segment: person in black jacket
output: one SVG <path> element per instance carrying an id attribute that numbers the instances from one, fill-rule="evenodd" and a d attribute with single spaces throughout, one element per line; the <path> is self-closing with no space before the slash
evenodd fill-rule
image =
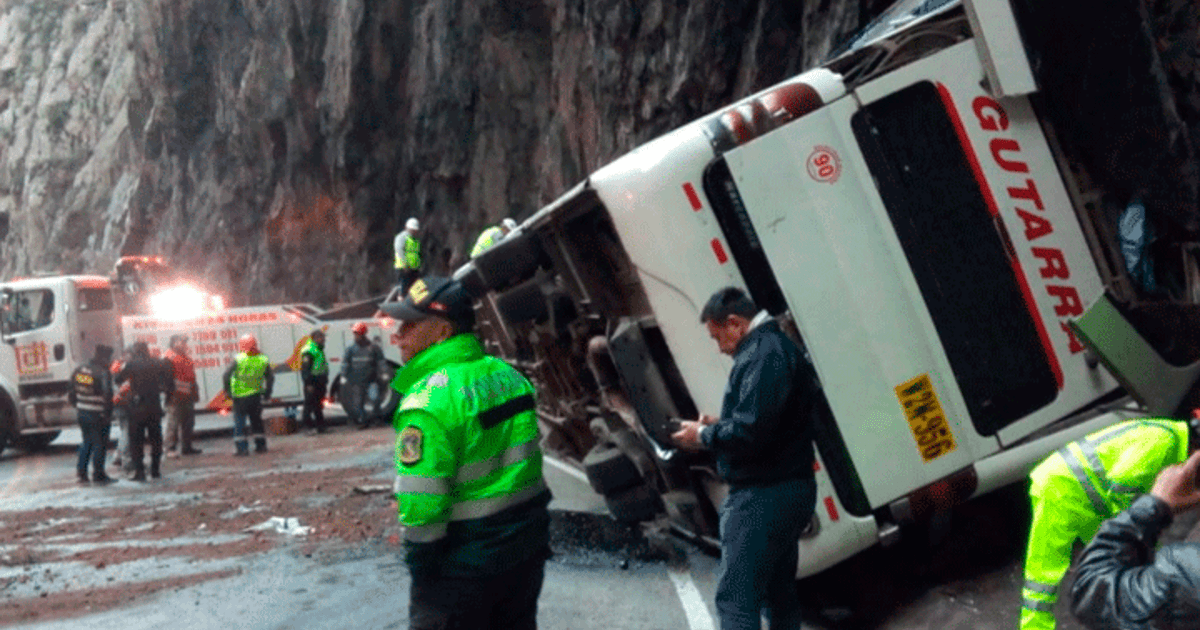
<path id="1" fill-rule="evenodd" d="M 173 368 L 165 360 L 151 357 L 147 343 L 140 341 L 131 346 L 131 358 L 116 376 L 113 382 L 120 384 L 129 381 L 131 390 L 131 399 L 128 404 L 130 437 L 130 454 L 134 471 L 131 481 L 146 481 L 144 459 L 144 442 L 148 438 L 151 448 L 150 478 L 157 478 L 161 476 L 160 464 L 163 451 L 163 437 L 161 421 L 163 414 L 161 395 L 170 396 L 174 390 Z"/>
<path id="2" fill-rule="evenodd" d="M 742 290 L 730 286 L 712 295 L 700 316 L 722 353 L 733 356 L 734 362 L 723 398 L 720 419 L 703 414 L 695 421 L 683 421 L 672 437 L 684 450 L 711 450 L 720 476 L 730 487 L 720 514 L 721 561 L 715 602 L 722 630 L 759 629 L 761 614 L 766 613 L 772 630 L 801 628 L 801 613 L 795 586 L 799 536 L 812 517 L 817 497 L 813 472 L 814 455 L 809 414 L 819 393 L 814 372 L 804 355 L 766 311 L 760 311 Z"/>
<path id="3" fill-rule="evenodd" d="M 112 376 L 109 371 L 109 365 L 114 349 L 107 345 L 97 345 L 92 360 L 76 369 L 71 376 L 72 388 L 68 393 L 70 403 L 76 407 L 82 440 L 78 451 L 77 466 L 77 478 L 82 485 L 88 483 L 88 462 L 92 462 L 93 481 L 98 484 L 105 484 L 113 481 L 106 473 L 104 467 L 113 407 Z"/>
<path id="4" fill-rule="evenodd" d="M 1200 627 L 1200 544 L 1187 542 L 1171 544 L 1155 550 L 1159 536 L 1172 522 L 1173 516 L 1200 504 L 1200 490 L 1197 486 L 1197 475 L 1200 471 L 1200 452 L 1195 452 L 1185 463 L 1169 466 L 1160 472 L 1150 493 L 1137 498 L 1130 508 L 1105 522 L 1091 543 L 1085 547 L 1077 564 L 1077 573 L 1071 592 L 1073 614 L 1087 627 L 1093 629 L 1179 629 Z"/>

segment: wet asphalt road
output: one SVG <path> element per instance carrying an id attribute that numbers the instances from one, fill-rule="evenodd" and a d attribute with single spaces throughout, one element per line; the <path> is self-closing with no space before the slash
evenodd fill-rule
<path id="1" fill-rule="evenodd" d="M 891 549 L 874 549 L 825 573 L 797 583 L 811 614 L 805 628 L 961 629 L 1015 629 L 1027 508 L 1022 488 L 1011 487 L 961 507 L 950 519 L 910 533 L 907 542 Z M 20 627 L 43 629 L 256 628 L 406 628 L 408 575 L 396 548 L 377 539 L 347 549 L 344 545 L 316 549 L 287 539 L 268 552 L 214 561 L 188 571 L 239 569 L 232 577 L 164 590 L 124 608 Z M 712 606 L 717 560 L 677 538 L 656 536 L 652 545 L 637 532 L 614 524 L 577 470 L 554 461 L 545 470 L 555 496 L 555 557 L 549 562 L 539 613 L 540 627 L 550 629 L 709 630 L 717 627 Z M 69 502 L 86 496 L 88 489 L 71 488 L 52 495 L 13 492 L 39 479 L 69 479 L 73 474 L 75 436 L 68 432 L 41 454 L 9 450 L 0 455 L 0 528 L 4 510 L 32 501 L 40 503 Z M 374 462 L 386 469 L 390 453 L 385 446 L 377 452 L 354 454 L 355 463 Z M 228 436 L 211 431 L 198 445 L 206 450 L 229 448 Z M 1081 627 L 1061 610 L 1059 628 L 1077 630 Z M 219 430 L 227 419 L 214 417 L 200 422 Z M 1194 519 L 1175 528 L 1178 537 L 1189 532 Z M 152 559 L 143 560 L 149 570 L 167 570 Z M 0 563 L 0 576 L 20 569 Z M 10 588 L 0 598 L 24 596 Z"/>

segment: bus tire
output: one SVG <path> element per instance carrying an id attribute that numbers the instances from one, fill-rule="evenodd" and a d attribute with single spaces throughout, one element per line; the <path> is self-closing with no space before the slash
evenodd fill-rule
<path id="1" fill-rule="evenodd" d="M 593 447 L 584 457 L 583 465 L 590 484 L 598 494 L 607 495 L 638 485 L 642 482 L 641 475 L 632 460 L 619 449 L 610 444 L 600 443 Z"/>
<path id="2" fill-rule="evenodd" d="M 605 496 L 605 501 L 610 513 L 617 521 L 631 524 L 651 520 L 663 511 L 662 501 L 656 491 L 648 485 L 641 484 L 634 487 Z"/>

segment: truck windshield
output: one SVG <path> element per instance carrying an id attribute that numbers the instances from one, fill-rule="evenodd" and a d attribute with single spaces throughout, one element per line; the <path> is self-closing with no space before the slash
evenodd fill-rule
<path id="1" fill-rule="evenodd" d="M 920 82 L 866 106 L 852 118 L 852 126 L 930 314 L 977 431 L 988 436 L 1050 402 L 1057 396 L 1057 384 L 1013 265 L 950 118 L 933 83 Z"/>

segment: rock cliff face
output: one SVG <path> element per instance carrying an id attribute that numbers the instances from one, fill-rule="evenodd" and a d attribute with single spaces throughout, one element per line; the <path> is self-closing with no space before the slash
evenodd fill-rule
<path id="1" fill-rule="evenodd" d="M 0 0 L 0 229 L 3 277 L 45 270 L 106 273 L 120 254 L 160 254 L 241 304 L 291 300 L 329 303 L 379 294 L 391 281 L 391 238 L 409 215 L 425 223 L 426 261 L 442 272 L 461 261 L 479 229 L 507 215 L 522 219 L 606 162 L 640 142 L 813 65 L 887 4 L 887 0 L 828 0 L 784 3 L 755 0 Z"/>

